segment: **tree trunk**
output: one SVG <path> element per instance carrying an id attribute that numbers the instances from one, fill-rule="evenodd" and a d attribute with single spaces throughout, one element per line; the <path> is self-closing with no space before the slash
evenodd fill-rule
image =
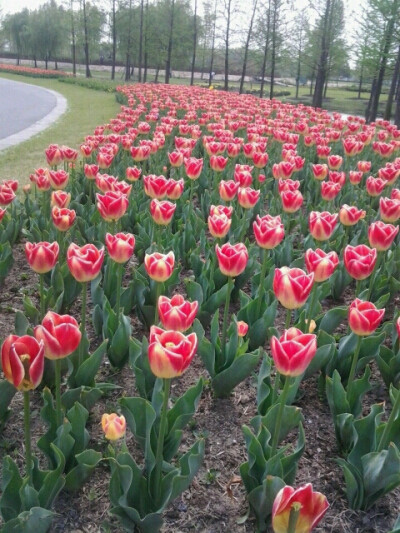
<path id="1" fill-rule="evenodd" d="M 269 0 L 268 5 L 267 25 L 267 29 L 265 45 L 264 49 L 263 62 L 261 76 L 261 80 L 260 93 L 259 98 L 263 98 L 265 80 L 266 66 L 269 46 L 270 28 L 270 16 L 271 0 Z"/>
<path id="2" fill-rule="evenodd" d="M 369 122 L 370 120 L 371 110 L 372 102 L 374 98 L 376 89 L 377 79 L 376 74 L 372 82 L 371 89 L 370 98 L 367 105 L 366 109 L 366 113 L 365 116 L 366 122 Z"/>
<path id="3" fill-rule="evenodd" d="M 395 66 L 391 82 L 390 90 L 389 91 L 388 98 L 385 110 L 384 117 L 385 120 L 390 120 L 392 111 L 393 102 L 397 86 L 399 82 L 400 77 L 400 44 L 399 46 Z"/>
<path id="4" fill-rule="evenodd" d="M 195 0 L 194 18 L 194 22 L 193 43 L 193 54 L 192 58 L 191 75 L 190 85 L 194 85 L 194 77 L 195 65 L 196 57 L 197 37 L 197 0 Z"/>
<path id="5" fill-rule="evenodd" d="M 276 60 L 276 52 L 277 34 L 276 30 L 279 4 L 277 0 L 273 0 L 274 5 L 272 29 L 272 44 L 271 65 L 270 88 L 270 99 L 273 99 L 273 94 L 275 74 Z"/>
<path id="6" fill-rule="evenodd" d="M 363 73 L 364 67 L 362 64 L 360 75 L 358 91 L 358 99 L 362 98 L 361 97 L 362 88 L 363 78 Z"/>
<path id="7" fill-rule="evenodd" d="M 251 38 L 254 19 L 257 6 L 257 0 L 254 0 L 254 2 L 252 14 L 248 32 L 245 47 L 243 65 L 241 78 L 239 92 L 241 94 L 243 93 L 244 79 L 246 74 L 247 64 L 248 52 Z"/>
<path id="8" fill-rule="evenodd" d="M 160 67 L 161 66 L 157 65 L 155 77 L 155 83 L 158 83 L 158 80 Z"/>
<path id="9" fill-rule="evenodd" d="M 321 52 L 317 70 L 315 86 L 312 104 L 313 107 L 322 107 L 323 93 L 327 72 L 327 68 L 329 53 L 329 44 L 328 35 L 329 21 L 331 17 L 331 0 L 326 0 L 321 41 Z"/>
<path id="10" fill-rule="evenodd" d="M 148 38 L 147 34 L 148 24 L 148 0 L 146 1 L 145 20 L 144 43 L 144 68 L 143 81 L 145 84 L 147 79 L 148 59 Z"/>
<path id="11" fill-rule="evenodd" d="M 116 55 L 117 40 L 116 27 L 116 0 L 113 0 L 112 5 L 112 61 L 111 76 L 111 80 L 115 80 Z"/>
<path id="12" fill-rule="evenodd" d="M 142 80 L 142 58 L 143 50 L 142 52 L 143 44 L 143 33 L 144 11 L 144 0 L 141 0 L 140 9 L 140 20 L 139 41 L 139 52 L 138 77 L 138 81 L 141 82 Z"/>
<path id="13" fill-rule="evenodd" d="M 71 8 L 70 6 L 71 12 L 71 39 L 72 55 L 72 59 L 73 75 L 75 78 L 76 74 L 76 44 L 75 27 L 74 23 L 73 4 L 73 0 L 71 0 Z"/>
<path id="14" fill-rule="evenodd" d="M 125 71 L 125 81 L 129 81 L 131 76 L 131 64 L 130 66 L 131 58 L 131 49 L 130 51 L 131 46 L 131 42 L 132 22 L 132 0 L 129 0 L 129 16 L 128 27 L 127 48 L 126 54 Z"/>
<path id="15" fill-rule="evenodd" d="M 170 28 L 169 34 L 167 54 L 167 58 L 165 72 L 165 83 L 168 84 L 171 76 L 171 60 L 173 40 L 174 20 L 174 10 L 175 0 L 172 0 L 171 5 Z"/>
<path id="16" fill-rule="evenodd" d="M 300 78 L 301 72 L 301 41 L 299 50 L 297 66 L 296 81 L 296 91 L 295 98 L 298 99 L 299 93 Z"/>
<path id="17" fill-rule="evenodd" d="M 212 76 L 213 70 L 214 57 L 215 45 L 216 23 L 216 15 L 217 3 L 215 0 L 214 9 L 214 20 L 212 37 L 211 56 L 210 60 L 209 79 L 209 83 L 210 87 L 212 85 L 212 81 L 213 75 Z"/>
<path id="18" fill-rule="evenodd" d="M 224 71 L 224 90 L 228 91 L 229 87 L 229 82 L 228 78 L 229 74 L 229 42 L 230 32 L 231 4 L 232 0 L 226 0 L 225 5 L 227 8 L 226 26 L 225 39 L 225 48 Z"/>
<path id="19" fill-rule="evenodd" d="M 396 96 L 395 101 L 396 99 L 396 106 L 394 118 L 394 124 L 398 127 L 396 128 L 400 128 L 400 79 L 397 86 Z"/>
<path id="20" fill-rule="evenodd" d="M 84 35 L 84 51 L 85 55 L 86 73 L 86 78 L 90 78 L 91 77 L 90 66 L 89 47 L 88 28 L 88 24 L 86 12 L 86 0 L 83 0 L 82 4 L 83 6 L 83 13 Z"/>

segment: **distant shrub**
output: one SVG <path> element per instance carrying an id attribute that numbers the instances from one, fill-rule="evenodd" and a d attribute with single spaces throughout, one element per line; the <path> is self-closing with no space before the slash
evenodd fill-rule
<path id="1" fill-rule="evenodd" d="M 93 78 L 88 78 L 72 77 L 60 79 L 60 81 L 71 84 L 76 85 L 90 89 L 112 93 L 116 91 L 116 87 L 117 85 L 115 81 L 109 80 L 100 80 Z"/>

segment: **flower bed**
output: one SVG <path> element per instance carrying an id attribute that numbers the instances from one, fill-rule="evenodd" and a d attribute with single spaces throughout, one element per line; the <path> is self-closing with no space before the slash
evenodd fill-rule
<path id="1" fill-rule="evenodd" d="M 0 64 L 0 72 L 2 72 L 20 75 L 41 78 L 61 78 L 73 76 L 71 74 L 60 70 L 45 69 L 37 68 L 33 68 L 24 66 L 20 66 L 8 64 Z"/>
<path id="2" fill-rule="evenodd" d="M 91 530 L 91 524 L 104 522 L 111 531 L 269 531 L 298 531 L 302 522 L 315 531 L 396 531 L 400 476 L 399 432 L 400 370 L 398 303 L 400 191 L 395 187 L 400 171 L 400 132 L 386 121 L 367 125 L 360 119 L 299 106 L 192 87 L 137 85 L 118 87 L 126 102 L 118 115 L 86 137 L 79 150 L 52 145 L 45 150 L 47 166 L 34 171 L 21 203 L 15 195 L 18 184 L 8 180 L 0 188 L 2 225 L 0 275 L 4 283 L 3 307 L 11 301 L 13 315 L 4 317 L 2 363 L 5 380 L 0 383 L 3 442 L 16 440 L 25 458 L 4 455 L 0 510 L 6 529 L 41 520 L 43 531 Z M 25 441 L 17 435 L 24 414 Z"/>

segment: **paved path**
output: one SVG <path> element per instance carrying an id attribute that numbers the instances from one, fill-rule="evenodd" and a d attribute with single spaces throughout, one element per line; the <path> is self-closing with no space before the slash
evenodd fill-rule
<path id="1" fill-rule="evenodd" d="M 63 96 L 53 91 L 33 85 L 0 78 L 0 150 L 2 150 L 26 140 L 48 127 L 60 116 L 67 110 L 67 101 Z"/>

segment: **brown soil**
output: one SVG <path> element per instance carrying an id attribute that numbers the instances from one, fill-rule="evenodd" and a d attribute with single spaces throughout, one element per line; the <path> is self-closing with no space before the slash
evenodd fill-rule
<path id="1" fill-rule="evenodd" d="M 210 388 L 206 385 L 193 423 L 185 434 L 182 445 L 186 447 L 198 436 L 206 437 L 206 450 L 204 464 L 190 488 L 166 510 L 164 532 L 181 533 L 185 532 L 208 533 L 241 533 L 256 531 L 251 517 L 244 525 L 238 525 L 237 520 L 246 513 L 246 494 L 240 483 L 229 485 L 239 474 L 239 465 L 247 459 L 241 425 L 249 423 L 256 411 L 255 388 L 255 377 L 250 377 L 238 387 L 228 400 L 214 399 Z M 300 461 L 296 484 L 312 482 L 314 489 L 325 493 L 331 506 L 316 532 L 347 533 L 386 533 L 391 530 L 399 510 L 400 491 L 396 490 L 381 500 L 368 512 L 349 511 L 344 492 L 344 479 L 340 468 L 334 460 L 338 455 L 331 416 L 327 404 L 319 399 L 315 376 L 300 386 L 301 399 L 296 404 L 302 409 L 307 442 L 305 453 Z M 58 514 L 51 528 L 51 533 L 92 533 L 103 532 L 122 533 L 123 529 L 108 513 L 109 507 L 108 490 L 109 470 L 106 463 L 101 463 L 83 489 L 75 494 L 61 493 L 54 508 Z M 27 290 L 37 302 L 37 278 L 27 265 L 23 251 L 23 244 L 14 247 L 15 264 L 0 294 L 0 324 L 4 337 L 14 331 L 14 311 L 22 308 L 22 293 Z M 103 364 L 101 381 L 110 378 L 122 386 L 122 391 L 113 393 L 101 399 L 94 408 L 89 418 L 90 447 L 104 451 L 107 445 L 100 429 L 101 413 L 115 411 L 120 395 L 133 395 L 133 372 L 126 367 L 116 376 L 108 364 Z M 0 458 L 9 453 L 23 469 L 22 395 L 17 393 L 12 403 L 12 414 L 0 438 Z M 177 395 L 195 383 L 200 376 L 208 378 L 201 361 L 198 357 L 183 377 L 173 383 L 172 394 Z M 43 433 L 43 426 L 39 418 L 41 403 L 39 391 L 35 391 L 32 397 L 33 441 Z M 387 399 L 385 390 L 376 374 L 376 386 L 368 398 L 368 403 L 383 401 Z M 135 336 L 140 339 L 145 333 L 136 319 L 132 318 Z M 79 300 L 71 314 L 79 316 L 80 305 Z M 127 445 L 134 448 L 133 436 L 127 435 Z"/>

